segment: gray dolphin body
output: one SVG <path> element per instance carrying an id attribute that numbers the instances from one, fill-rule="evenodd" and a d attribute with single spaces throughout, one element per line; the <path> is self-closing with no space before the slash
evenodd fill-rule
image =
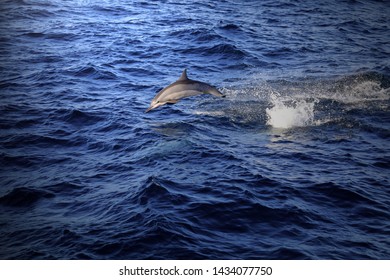
<path id="1" fill-rule="evenodd" d="M 146 111 L 147 112 L 158 107 L 169 103 L 173 104 L 179 101 L 180 99 L 205 93 L 211 94 L 219 97 L 223 97 L 225 96 L 214 87 L 206 83 L 189 79 L 188 80 L 187 74 L 185 68 L 179 79 L 175 82 L 166 87 L 159 92 L 153 99 L 150 106 Z"/>

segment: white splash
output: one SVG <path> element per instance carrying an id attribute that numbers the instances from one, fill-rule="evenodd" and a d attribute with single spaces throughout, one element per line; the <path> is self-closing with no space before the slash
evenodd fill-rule
<path id="1" fill-rule="evenodd" d="M 276 128 L 285 128 L 300 127 L 305 126 L 312 125 L 314 121 L 314 106 L 317 101 L 297 100 L 286 100 L 280 96 L 272 94 L 271 99 L 273 106 L 272 108 L 266 108 L 267 120 L 267 124 L 272 126 Z"/>

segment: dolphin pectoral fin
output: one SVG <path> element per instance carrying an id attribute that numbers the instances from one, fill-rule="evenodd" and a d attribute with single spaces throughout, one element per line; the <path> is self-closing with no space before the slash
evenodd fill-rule
<path id="1" fill-rule="evenodd" d="M 172 104 L 174 104 L 178 102 L 180 100 L 178 99 L 174 99 L 167 101 L 167 103 Z"/>
<path id="2" fill-rule="evenodd" d="M 147 113 L 152 110 L 164 104 L 160 104 L 156 103 L 158 104 L 153 104 L 144 112 Z"/>

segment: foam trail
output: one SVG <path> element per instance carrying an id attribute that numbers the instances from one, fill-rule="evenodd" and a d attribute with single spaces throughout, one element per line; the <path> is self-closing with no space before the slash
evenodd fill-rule
<path id="1" fill-rule="evenodd" d="M 288 128 L 304 126 L 311 125 L 314 119 L 314 109 L 315 101 L 310 102 L 305 100 L 285 100 L 280 96 L 271 93 L 271 101 L 274 107 L 270 108 L 266 108 L 267 120 L 267 125 L 270 125 L 276 128 Z"/>

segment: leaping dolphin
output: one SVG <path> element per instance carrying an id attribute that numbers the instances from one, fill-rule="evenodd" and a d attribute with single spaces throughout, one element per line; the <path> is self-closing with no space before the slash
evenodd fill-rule
<path id="1" fill-rule="evenodd" d="M 172 104 L 177 103 L 180 99 L 205 93 L 211 94 L 215 96 L 222 97 L 226 97 L 214 87 L 206 83 L 189 79 L 187 76 L 187 72 L 185 68 L 179 79 L 175 82 L 166 87 L 159 92 L 153 99 L 149 108 L 144 112 L 148 112 L 151 110 L 168 103 Z"/>

